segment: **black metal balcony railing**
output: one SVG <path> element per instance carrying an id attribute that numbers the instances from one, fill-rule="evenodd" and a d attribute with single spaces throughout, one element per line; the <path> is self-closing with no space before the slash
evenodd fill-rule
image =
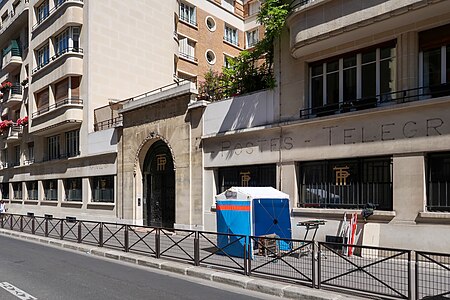
<path id="1" fill-rule="evenodd" d="M 196 26 L 197 26 L 197 24 L 196 19 L 192 19 L 187 16 L 183 15 L 180 15 L 179 18 L 180 20 L 185 22 L 191 25 Z"/>
<path id="2" fill-rule="evenodd" d="M 62 100 L 61 100 L 52 105 L 48 106 L 40 107 L 37 111 L 32 114 L 32 118 L 36 117 L 42 114 L 50 111 L 56 109 L 65 105 L 82 105 L 84 101 L 78 98 L 67 98 Z"/>
<path id="3" fill-rule="evenodd" d="M 115 127 L 121 124 L 123 120 L 123 116 L 119 116 L 114 118 L 99 122 L 94 124 L 94 130 L 97 131 L 105 130 L 111 128 Z"/>
<path id="4" fill-rule="evenodd" d="M 50 10 L 43 15 L 38 21 L 37 23 L 33 25 L 32 30 L 33 31 L 41 24 L 46 20 L 57 10 L 65 3 L 69 1 L 72 2 L 79 2 L 83 3 L 83 0 L 58 0 L 60 1 L 56 1 L 56 5 Z"/>
<path id="5" fill-rule="evenodd" d="M 434 86 L 424 87 L 404 90 L 388 93 L 386 93 L 372 97 L 363 98 L 354 100 L 350 100 L 338 103 L 333 103 L 317 107 L 313 107 L 300 110 L 300 119 L 306 119 L 345 113 L 379 107 L 394 103 L 404 103 L 417 101 L 446 96 L 450 96 L 450 83 Z"/>
<path id="6" fill-rule="evenodd" d="M 11 95 L 22 95 L 22 91 L 23 89 L 20 83 L 14 83 L 12 87 L 10 88 L 11 90 Z"/>
<path id="7" fill-rule="evenodd" d="M 195 57 L 185 53 L 181 52 L 179 53 L 180 57 L 184 58 L 190 61 L 197 62 L 198 62 L 198 59 Z"/>
<path id="8" fill-rule="evenodd" d="M 41 162 L 46 162 L 54 160 L 65 159 L 78 156 L 82 153 L 79 151 L 73 151 L 69 152 L 56 154 L 53 154 L 50 156 L 45 157 Z"/>
<path id="9" fill-rule="evenodd" d="M 66 53 L 83 53 L 83 49 L 81 48 L 76 48 L 70 47 L 72 48 L 66 48 L 61 50 L 56 54 L 47 60 L 40 64 L 35 68 L 32 70 L 32 74 L 34 74 L 52 62 L 57 59 L 61 56 Z"/>

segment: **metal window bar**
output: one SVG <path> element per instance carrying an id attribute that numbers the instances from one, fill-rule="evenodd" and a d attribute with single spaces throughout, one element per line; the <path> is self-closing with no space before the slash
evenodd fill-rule
<path id="1" fill-rule="evenodd" d="M 318 257 L 319 271 L 318 287 L 325 286 L 335 287 L 372 294 L 403 299 L 411 299 L 411 271 L 410 267 L 411 259 L 411 251 L 377 247 L 342 244 L 319 242 L 319 253 Z M 345 248 L 352 247 L 355 253 L 351 256 L 345 255 Z"/>
<path id="2" fill-rule="evenodd" d="M 450 254 L 434 253 L 417 251 L 415 257 L 415 281 L 416 299 L 446 299 L 450 297 Z"/>

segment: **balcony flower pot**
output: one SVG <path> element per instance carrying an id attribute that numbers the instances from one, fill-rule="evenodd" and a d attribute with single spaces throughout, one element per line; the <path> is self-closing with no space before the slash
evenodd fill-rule
<path id="1" fill-rule="evenodd" d="M 24 126 L 28 125 L 28 120 L 29 122 L 28 116 L 24 116 L 26 117 L 20 118 L 18 119 L 16 123 L 18 124 L 16 125 Z"/>

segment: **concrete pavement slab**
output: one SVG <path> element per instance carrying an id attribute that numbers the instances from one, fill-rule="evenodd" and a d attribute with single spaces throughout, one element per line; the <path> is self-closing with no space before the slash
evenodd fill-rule
<path id="1" fill-rule="evenodd" d="M 167 262 L 166 264 L 162 264 L 161 267 L 162 270 L 166 270 L 167 271 L 184 275 L 187 275 L 187 270 L 194 267 L 186 264 L 171 262 Z"/>
<path id="2" fill-rule="evenodd" d="M 254 280 L 244 275 L 233 274 L 229 273 L 228 273 L 217 272 L 213 274 L 212 279 L 215 282 L 228 284 L 239 287 L 246 288 L 248 282 Z"/>

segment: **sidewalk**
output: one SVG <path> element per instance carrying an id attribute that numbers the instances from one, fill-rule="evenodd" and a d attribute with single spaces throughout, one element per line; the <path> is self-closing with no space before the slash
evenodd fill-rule
<path id="1" fill-rule="evenodd" d="M 97 247 L 89 245 L 43 237 L 15 231 L 0 229 L 0 234 L 8 237 L 23 239 L 52 246 L 78 251 L 110 259 L 117 260 L 146 267 L 154 268 L 183 275 L 202 279 L 229 285 L 280 297 L 292 299 L 325 300 L 338 300 L 367 299 L 367 297 L 356 297 L 328 291 L 320 290 L 293 284 L 279 282 L 216 270 L 210 268 L 194 266 L 187 264 L 135 254 L 125 252 L 106 248 Z"/>

